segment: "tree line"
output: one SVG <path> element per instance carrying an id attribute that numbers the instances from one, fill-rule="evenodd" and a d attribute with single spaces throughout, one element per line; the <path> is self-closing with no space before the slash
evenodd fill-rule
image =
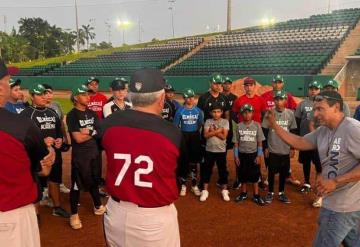
<path id="1" fill-rule="evenodd" d="M 22 18 L 18 21 L 19 27 L 17 31 L 14 27 L 10 33 L 0 32 L 0 56 L 7 62 L 20 62 L 69 54 L 75 52 L 77 37 L 76 31 L 69 29 L 63 29 L 54 25 L 50 25 L 47 21 L 40 18 Z M 111 43 L 102 42 L 98 44 L 89 42 L 95 39 L 94 27 L 89 24 L 83 25 L 79 29 L 79 44 L 83 50 L 107 49 L 112 47 Z"/>

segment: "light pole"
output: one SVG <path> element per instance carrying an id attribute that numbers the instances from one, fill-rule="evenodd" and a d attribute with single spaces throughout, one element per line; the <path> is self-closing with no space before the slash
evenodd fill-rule
<path id="1" fill-rule="evenodd" d="M 228 0 L 227 13 L 227 33 L 230 33 L 231 31 L 231 14 L 232 13 L 231 9 L 232 11 L 231 6 L 231 0 Z"/>
<path id="2" fill-rule="evenodd" d="M 131 23 L 130 21 L 126 20 L 123 21 L 119 20 L 118 19 L 117 24 L 120 29 L 122 29 L 123 41 L 123 45 L 125 45 L 125 33 L 126 29 L 128 29 L 130 27 Z"/>
<path id="3" fill-rule="evenodd" d="M 110 45 L 111 41 L 111 24 L 107 21 L 109 20 L 105 21 L 105 26 L 107 27 L 108 37 L 108 42 Z"/>
<path id="4" fill-rule="evenodd" d="M 78 15 L 77 4 L 77 0 L 74 0 L 75 8 L 75 12 L 76 24 L 77 40 L 77 52 L 81 51 L 80 50 L 79 35 L 79 30 Z"/>
<path id="5" fill-rule="evenodd" d="M 171 16 L 172 30 L 172 36 L 174 39 L 175 35 L 174 22 L 174 7 L 173 5 L 175 4 L 175 0 L 169 0 L 168 2 L 170 3 L 170 7 L 168 8 L 171 12 Z"/>
<path id="6" fill-rule="evenodd" d="M 330 14 L 331 4 L 331 0 L 328 0 L 328 14 Z"/>

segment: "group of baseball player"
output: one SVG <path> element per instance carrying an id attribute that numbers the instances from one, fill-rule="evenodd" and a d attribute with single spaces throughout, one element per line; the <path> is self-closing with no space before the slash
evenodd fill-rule
<path id="1" fill-rule="evenodd" d="M 359 226 L 360 212 L 359 154 L 356 150 L 360 143 L 360 122 L 348 117 L 351 111 L 338 92 L 339 84 L 333 79 L 322 86 L 317 80 L 308 84 L 308 97 L 297 105 L 291 94 L 284 91 L 284 78 L 279 75 L 273 77 L 271 90 L 258 97 L 255 78 L 246 77 L 243 84 L 245 94 L 239 97 L 232 93 L 232 80 L 220 74 L 213 74 L 209 81 L 210 89 L 196 101 L 194 89 L 188 88 L 182 92 L 184 102 L 180 103 L 174 99 L 175 89 L 163 77 L 160 71 L 155 69 L 142 69 L 135 72 L 129 81 L 124 78 L 116 78 L 110 83 L 111 99 L 99 92 L 99 79 L 92 77 L 72 89 L 70 98 L 74 107 L 67 115 L 65 120 L 60 107 L 52 101 L 53 93 L 51 86 L 44 84 L 34 84 L 29 90 L 31 104 L 23 102 L 20 81 L 13 81 L 7 68 L 1 63 L 0 73 L 0 114 L 5 121 L 0 122 L 0 135 L 5 141 L 0 146 L 18 148 L 19 157 L 0 152 L 0 156 L 9 167 L 26 160 L 22 167 L 12 167 L 10 171 L 0 176 L 0 194 L 3 187 L 16 192 L 20 198 L 9 205 L 7 193 L 0 197 L 0 224 L 6 219 L 17 216 L 14 231 L 5 224 L 0 233 L 0 238 L 8 246 L 24 246 L 24 240 L 30 246 L 39 246 L 38 218 L 34 227 L 35 212 L 41 204 L 53 207 L 52 215 L 70 218 L 70 226 L 75 230 L 83 227 L 78 211 L 81 190 L 89 192 L 93 202 L 93 214 L 104 216 L 104 229 L 106 241 L 109 246 L 180 246 L 180 240 L 177 213 L 174 203 L 179 197 L 187 195 L 187 182 L 191 182 L 190 189 L 203 203 L 209 198 L 209 186 L 215 163 L 219 174 L 216 184 L 220 187 L 223 201 L 230 201 L 227 153 L 232 150 L 236 172 L 232 189 L 241 189 L 234 199 L 238 204 L 248 198 L 248 185 L 253 186 L 253 201 L 260 206 L 271 204 L 275 196 L 275 175 L 279 173 L 278 201 L 285 203 L 291 202 L 285 193 L 285 181 L 300 186 L 300 182 L 291 174 L 290 160 L 299 149 L 299 162 L 303 164 L 304 182 L 298 191 L 308 194 L 312 189 L 310 182 L 311 162 L 316 166 L 316 193 L 318 197 L 313 206 L 321 207 L 319 227 L 314 246 L 338 246 L 341 242 L 348 246 L 360 246 Z M 71 185 L 69 190 L 62 183 L 62 162 L 61 153 L 69 150 L 71 144 Z M 65 211 L 60 202 L 60 192 L 69 193 L 70 212 Z M 102 150 L 106 155 L 106 188 L 102 176 Z M 10 122 L 23 119 L 24 129 L 18 130 Z M 24 176 L 22 185 L 4 176 Z M 31 194 L 24 195 L 24 185 L 32 188 Z M 267 178 L 261 171 L 262 162 L 267 167 Z M 101 196 L 108 196 L 107 206 L 103 205 Z M 1 89 L 7 87 L 9 94 L 1 94 Z M 265 197 L 260 196 L 260 189 L 267 190 Z M 21 233 L 22 237 L 14 239 L 14 235 Z M 24 217 L 25 212 L 32 217 Z"/>

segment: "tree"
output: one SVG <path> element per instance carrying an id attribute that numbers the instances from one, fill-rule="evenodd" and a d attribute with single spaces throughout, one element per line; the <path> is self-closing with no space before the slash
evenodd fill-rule
<path id="1" fill-rule="evenodd" d="M 95 37 L 97 35 L 93 32 L 94 28 L 95 27 L 90 26 L 90 24 L 86 25 L 82 25 L 83 34 L 86 41 L 87 46 L 87 50 L 89 50 L 89 43 L 91 39 L 92 41 Z"/>
<path id="2" fill-rule="evenodd" d="M 104 41 L 103 40 L 100 44 L 99 42 L 98 49 L 108 49 L 113 47 L 112 44 Z"/>

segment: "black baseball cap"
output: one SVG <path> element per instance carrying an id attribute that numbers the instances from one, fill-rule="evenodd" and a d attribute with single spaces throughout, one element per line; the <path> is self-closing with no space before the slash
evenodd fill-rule
<path id="1" fill-rule="evenodd" d="M 110 85 L 110 87 L 113 91 L 117 91 L 126 89 L 128 86 L 128 85 L 127 81 L 123 80 L 120 78 L 114 78 L 116 79 L 112 81 Z"/>
<path id="2" fill-rule="evenodd" d="M 166 84 L 163 76 L 161 71 L 157 69 L 148 68 L 145 68 L 135 71 L 131 77 L 129 88 L 130 91 L 134 93 L 148 93 L 157 92 L 164 89 Z"/>
<path id="3" fill-rule="evenodd" d="M 18 74 L 19 70 L 18 68 L 14 67 L 8 67 L 6 66 L 4 61 L 2 60 L 0 60 L 0 79 L 1 79 L 6 76 L 9 75 L 14 75 Z"/>
<path id="4" fill-rule="evenodd" d="M 172 85 L 168 84 L 166 84 L 164 88 L 166 92 L 175 92 L 175 90 Z"/>

